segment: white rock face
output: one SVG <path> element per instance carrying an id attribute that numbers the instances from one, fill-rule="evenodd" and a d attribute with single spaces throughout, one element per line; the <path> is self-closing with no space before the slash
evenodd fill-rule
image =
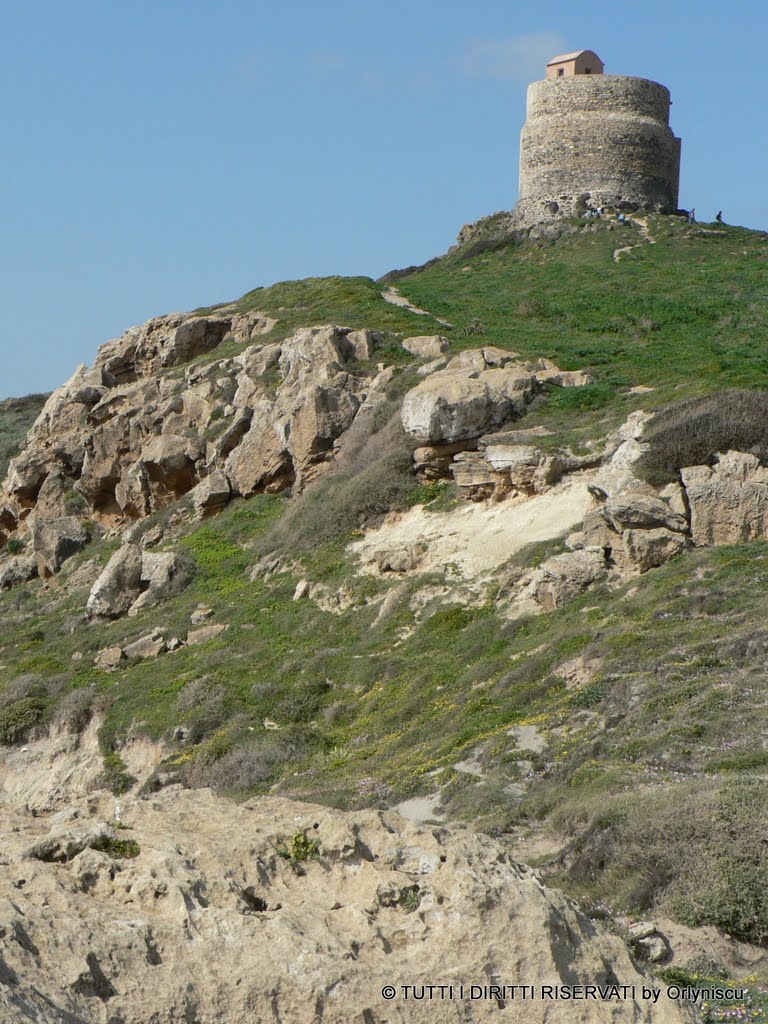
<path id="1" fill-rule="evenodd" d="M 449 344 L 448 339 L 442 336 L 436 335 L 431 336 L 422 336 L 405 338 L 402 342 L 402 346 L 405 350 L 419 358 L 430 359 L 434 359 L 440 357 L 446 350 Z"/>
<path id="2" fill-rule="evenodd" d="M 510 366 L 481 371 L 472 377 L 465 371 L 451 370 L 450 366 L 445 370 L 434 373 L 407 394 L 402 407 L 402 423 L 407 433 L 420 443 L 447 443 L 477 437 L 522 414 L 537 385 L 532 374 L 520 368 Z"/>
<path id="3" fill-rule="evenodd" d="M 762 539 L 768 536 L 768 467 L 761 466 L 755 455 L 739 452 L 729 452 L 719 456 L 716 466 L 696 466 L 683 469 L 681 474 L 691 512 L 691 529 L 693 541 L 697 545 L 730 544 Z"/>
<path id="4" fill-rule="evenodd" d="M 238 806 L 206 791 L 182 791 L 175 786 L 150 799 L 120 798 L 119 817 L 125 828 L 115 828 L 116 803 L 112 795 L 97 793 L 55 816 L 36 816 L 0 804 L 4 866 L 0 878 L 0 1016 L 4 1024 L 183 1024 L 252 1024 L 259 1021 L 347 1024 L 455 1020 L 495 1021 L 500 1013 L 496 999 L 405 1002 L 400 986 L 427 984 L 535 984 L 644 983 L 621 940 L 584 918 L 562 894 L 542 888 L 530 870 L 512 861 L 501 844 L 485 836 L 413 825 L 395 813 L 346 813 L 275 798 L 258 798 Z M 587 1002 L 507 1001 L 503 1019 L 522 1024 L 569 1024 L 579 1022 L 680 1024 L 689 1018 L 663 994 L 656 1007 L 642 1001 Z M 113 855 L 96 848 L 120 841 L 138 844 L 138 856 Z M 395 986 L 395 1000 L 382 998 L 384 985 Z M 311 854 L 306 861 L 289 857 L 303 849 Z"/>

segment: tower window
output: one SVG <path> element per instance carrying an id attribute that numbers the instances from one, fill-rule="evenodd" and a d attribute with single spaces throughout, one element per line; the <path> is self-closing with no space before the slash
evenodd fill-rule
<path id="1" fill-rule="evenodd" d="M 563 68 L 559 68 L 557 74 L 558 72 L 558 77 L 563 77 L 565 73 L 564 69 Z"/>
<path id="2" fill-rule="evenodd" d="M 592 73 L 592 69 L 590 68 L 585 68 L 584 73 L 586 74 L 590 74 Z"/>

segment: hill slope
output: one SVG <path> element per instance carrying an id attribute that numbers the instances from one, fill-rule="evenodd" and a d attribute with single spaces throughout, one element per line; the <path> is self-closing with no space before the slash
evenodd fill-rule
<path id="1" fill-rule="evenodd" d="M 14 627 L 1 651 L 0 739 L 17 744 L 55 722 L 77 729 L 97 716 L 106 780 L 118 792 L 132 786 L 129 741 L 142 734 L 162 744 L 162 763 L 140 778 L 149 790 L 177 781 L 243 795 L 274 792 L 348 808 L 395 806 L 437 820 L 463 818 L 537 856 L 542 871 L 592 906 L 636 915 L 661 911 L 691 925 L 710 924 L 757 944 L 768 938 L 768 877 L 763 856 L 766 711 L 761 594 L 768 591 L 764 541 L 714 547 L 693 543 L 689 508 L 683 554 L 648 572 L 616 561 L 618 546 L 586 588 L 545 615 L 517 614 L 514 596 L 537 569 L 567 555 L 564 539 L 587 515 L 589 495 L 623 443 L 654 429 L 645 414 L 711 394 L 719 412 L 707 422 L 715 448 L 687 462 L 705 434 L 699 418 L 670 475 L 713 457 L 728 422 L 749 433 L 756 420 L 753 405 L 730 389 L 768 388 L 768 235 L 736 228 L 709 228 L 654 217 L 631 225 L 574 223 L 562 237 L 473 239 L 426 267 L 397 275 L 396 290 L 423 314 L 383 299 L 384 286 L 363 278 L 313 280 L 257 289 L 232 305 L 195 311 L 194 320 L 157 323 L 102 350 L 92 377 L 55 396 L 6 481 L 8 552 L 0 571 L 35 576 L 0 593 L 0 613 Z M 439 335 L 443 362 L 463 352 L 462 388 L 481 380 L 527 380 L 525 402 L 504 409 L 505 444 L 535 450 L 536 465 L 565 465 L 563 480 L 489 492 L 456 471 L 495 443 L 487 426 L 474 437 L 425 442 L 401 427 L 402 397 L 446 370 L 419 376 L 424 364 L 400 345 L 404 335 Z M 94 614 L 93 584 L 119 548 L 135 583 L 128 614 Z M 79 550 L 49 572 L 48 550 L 29 525 L 46 517 L 73 520 Z M 691 422 L 691 412 L 657 422 L 657 439 Z M 557 386 L 551 365 L 581 374 L 577 386 Z M 431 464 L 440 470 L 413 474 L 413 449 Z M 760 423 L 741 447 L 763 453 Z M 277 421 L 290 424 L 277 448 L 270 432 Z M 375 545 L 408 526 L 410 541 Z M 301 330 L 330 322 L 345 328 L 332 334 Z"/>

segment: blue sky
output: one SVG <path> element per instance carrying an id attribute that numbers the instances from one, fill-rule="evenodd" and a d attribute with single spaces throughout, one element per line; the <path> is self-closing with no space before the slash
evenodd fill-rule
<path id="1" fill-rule="evenodd" d="M 443 253 L 464 223 L 513 205 L 517 197 L 517 160 L 527 81 L 542 77 L 545 60 L 558 52 L 591 47 L 604 59 L 607 73 L 639 75 L 663 82 L 673 93 L 672 127 L 683 140 L 681 203 L 707 219 L 722 207 L 729 222 L 768 230 L 766 91 L 768 8 L 757 0 L 688 3 L 612 0 L 522 3 L 497 0 L 390 0 L 385 4 L 359 0 L 265 3 L 260 0 L 129 0 L 31 0 L 0 3 L 2 109 L 4 121 L 0 301 L 3 316 L 0 397 L 50 389 L 63 381 L 79 362 L 92 362 L 98 345 L 153 315 L 237 297 L 250 288 L 284 279 L 327 274 L 378 274 Z"/>

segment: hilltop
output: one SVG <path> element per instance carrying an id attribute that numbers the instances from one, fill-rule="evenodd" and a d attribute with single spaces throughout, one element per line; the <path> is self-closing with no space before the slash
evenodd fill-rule
<path id="1" fill-rule="evenodd" d="M 673 947 L 660 955 L 677 970 L 739 970 L 758 963 L 768 934 L 768 877 L 762 852 L 766 806 L 763 594 L 768 593 L 768 356 L 768 235 L 740 228 L 690 224 L 674 217 L 568 222 L 556 228 L 510 233 L 503 214 L 466 229 L 449 254 L 376 282 L 364 277 L 311 279 L 256 289 L 235 302 L 156 319 L 101 348 L 98 358 L 49 398 L 5 478 L 1 513 L 0 610 L 8 629 L 0 654 L 0 727 L 8 800 L 48 815 L 99 785 L 121 795 L 206 786 L 238 799 L 267 794 L 354 811 L 399 809 L 414 819 L 479 828 L 577 899 L 593 918 L 661 919 Z M 82 736 L 92 730 L 88 765 L 51 753 L 51 736 Z M 635 937 L 634 954 L 651 955 Z"/>

